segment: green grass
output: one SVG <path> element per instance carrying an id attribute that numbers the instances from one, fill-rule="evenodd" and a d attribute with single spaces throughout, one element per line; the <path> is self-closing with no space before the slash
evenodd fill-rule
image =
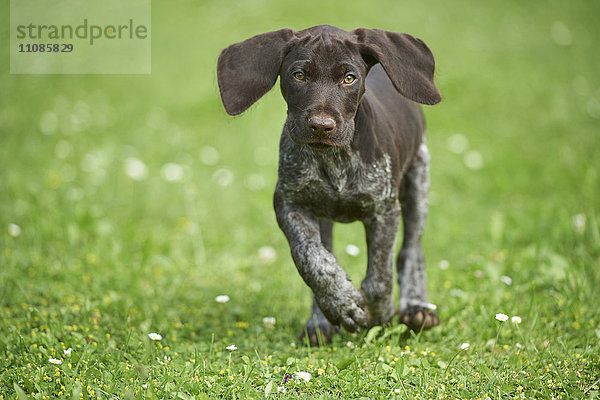
<path id="1" fill-rule="evenodd" d="M 159 398 L 599 398 L 600 375 L 600 152 L 599 3 L 590 1 L 504 2 L 340 2 L 209 1 L 153 2 L 151 76 L 54 75 L 34 76 L 8 74 L 8 3 L 2 3 L 0 109 L 0 399 Z M 432 202 L 424 243 L 428 264 L 429 300 L 436 304 L 444 325 L 418 336 L 396 323 L 385 329 L 338 336 L 331 345 L 311 349 L 296 339 L 310 310 L 310 292 L 296 272 L 284 238 L 276 225 L 270 199 L 276 179 L 278 139 L 286 108 L 276 88 L 241 118 L 228 118 L 220 106 L 214 69 L 219 50 L 251 35 L 286 26 L 298 29 L 326 22 L 348 29 L 361 26 L 413 33 L 427 42 L 437 57 L 437 82 L 445 99 L 439 106 L 426 107 L 429 146 L 432 154 Z M 354 223 L 335 227 L 335 249 L 340 262 L 358 285 L 366 267 L 363 227 Z M 124 171 L 134 158 L 147 165 L 146 179 L 134 181 Z M 469 148 L 449 151 L 448 140 L 458 133 L 467 139 Z M 496 312 L 522 317 L 522 324 L 495 321 Z M 164 180 L 166 163 L 176 163 L 170 173 L 183 173 L 179 181 Z M 562 25 L 570 30 L 570 45 L 556 44 Z M 313 374 L 310 381 L 283 378 L 300 370 Z M 363 250 L 357 258 L 343 252 L 349 242 Z M 274 248 L 276 258 L 261 256 L 260 247 Z M 213 299 L 223 293 L 232 299 L 223 305 Z M 276 317 L 274 327 L 264 326 L 263 317 Z M 163 335 L 159 342 L 147 337 L 153 331 Z M 49 357 L 63 360 L 61 365 L 50 364 Z M 502 275 L 512 278 L 511 286 L 502 282 Z"/>

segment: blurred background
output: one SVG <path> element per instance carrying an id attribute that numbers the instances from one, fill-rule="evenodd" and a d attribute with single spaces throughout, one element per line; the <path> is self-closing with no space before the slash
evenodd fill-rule
<path id="1" fill-rule="evenodd" d="M 597 279 L 599 249 L 598 224 L 600 204 L 600 102 L 599 1 L 489 2 L 443 1 L 285 2 L 265 0 L 152 2 L 152 74 L 146 75 L 9 75 L 8 4 L 2 2 L 0 84 L 0 290 L 5 322 L 13 325 L 22 316 L 6 311 L 22 302 L 43 305 L 82 305 L 82 311 L 59 314 L 64 323 L 93 317 L 96 312 L 113 315 L 96 329 L 118 328 L 120 323 L 169 331 L 186 325 L 177 335 L 206 338 L 229 323 L 276 316 L 287 337 L 298 332 L 308 314 L 311 294 L 295 271 L 284 236 L 276 226 L 271 200 L 276 179 L 279 137 L 286 110 L 277 86 L 247 112 L 235 119 L 226 115 L 220 102 L 214 67 L 222 48 L 260 33 L 288 26 L 298 30 L 318 24 L 332 24 L 348 30 L 363 27 L 410 33 L 426 42 L 436 57 L 436 82 L 443 96 L 442 104 L 425 108 L 432 161 L 431 207 L 424 243 L 427 257 L 430 301 L 443 305 L 443 320 L 484 299 L 520 308 L 519 295 L 539 287 L 548 288 L 540 297 L 565 298 L 587 290 Z M 359 283 L 366 265 L 364 235 L 360 223 L 336 227 L 335 250 L 341 263 Z M 222 293 L 231 296 L 232 313 L 222 316 L 213 299 Z M 500 278 L 510 278 L 518 295 L 507 296 Z M 553 287 L 567 279 L 575 279 L 570 293 Z M 576 278 L 568 278 L 578 262 Z M 452 324 L 465 326 L 460 317 Z"/>

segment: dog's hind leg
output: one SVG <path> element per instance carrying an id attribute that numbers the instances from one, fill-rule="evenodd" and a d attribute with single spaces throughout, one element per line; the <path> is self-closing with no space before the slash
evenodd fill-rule
<path id="1" fill-rule="evenodd" d="M 400 321 L 414 330 L 419 331 L 438 325 L 440 321 L 437 315 L 429 309 L 426 295 L 425 268 L 424 254 L 422 248 L 421 239 L 425 226 L 428 209 L 429 171 L 429 163 L 430 157 L 424 140 L 413 164 L 403 177 L 400 190 L 400 197 L 404 230 L 403 244 L 397 260 L 398 283 L 400 287 L 401 297 L 399 305 Z"/>
<path id="2" fill-rule="evenodd" d="M 313 296 L 312 310 L 311 314 L 305 325 L 304 329 L 299 339 L 303 341 L 306 336 L 312 346 L 319 345 L 319 342 L 325 343 L 329 343 L 333 334 L 340 332 L 339 326 L 331 324 L 324 315 L 318 306 Z M 319 226 L 321 237 L 321 241 L 323 245 L 329 252 L 333 254 L 332 239 L 333 224 L 330 220 L 319 219 Z"/>
<path id="3" fill-rule="evenodd" d="M 318 306 L 313 296 L 312 312 L 306 323 L 303 331 L 300 336 L 299 340 L 304 341 L 307 337 L 311 346 L 317 346 L 321 344 L 326 344 L 330 342 L 333 335 L 341 332 L 338 325 L 331 324 L 324 315 Z"/>

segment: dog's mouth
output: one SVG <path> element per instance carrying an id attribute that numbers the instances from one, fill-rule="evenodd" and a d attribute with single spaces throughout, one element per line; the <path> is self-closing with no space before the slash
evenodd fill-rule
<path id="1" fill-rule="evenodd" d="M 353 129 L 353 125 L 339 127 L 334 134 L 328 135 L 317 135 L 302 125 L 295 125 L 293 119 L 288 118 L 286 125 L 287 134 L 294 143 L 298 145 L 306 146 L 311 149 L 323 151 L 328 149 L 347 146 L 351 141 Z"/>
<path id="2" fill-rule="evenodd" d="M 313 149 L 318 150 L 324 150 L 334 146 L 329 144 L 321 142 L 314 142 L 312 143 L 307 143 L 308 146 Z"/>

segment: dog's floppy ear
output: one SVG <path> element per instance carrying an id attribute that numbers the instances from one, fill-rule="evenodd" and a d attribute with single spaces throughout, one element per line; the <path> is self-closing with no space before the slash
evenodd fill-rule
<path id="1" fill-rule="evenodd" d="M 218 83 L 222 100 L 226 111 L 231 115 L 237 115 L 243 112 L 270 90 L 276 81 L 288 42 L 293 38 L 295 32 L 288 28 L 258 35 L 244 41 L 231 45 L 223 50 L 218 58 L 217 69 Z"/>
<path id="2" fill-rule="evenodd" d="M 375 29 L 365 29 L 361 28 L 351 31 L 355 36 L 361 52 L 368 62 L 374 63 L 379 62 L 383 67 L 396 89 L 404 96 L 419 103 L 432 105 L 441 102 L 441 97 L 434 83 L 433 79 L 435 64 L 433 55 L 424 42 L 407 34 L 396 33 Z"/>

